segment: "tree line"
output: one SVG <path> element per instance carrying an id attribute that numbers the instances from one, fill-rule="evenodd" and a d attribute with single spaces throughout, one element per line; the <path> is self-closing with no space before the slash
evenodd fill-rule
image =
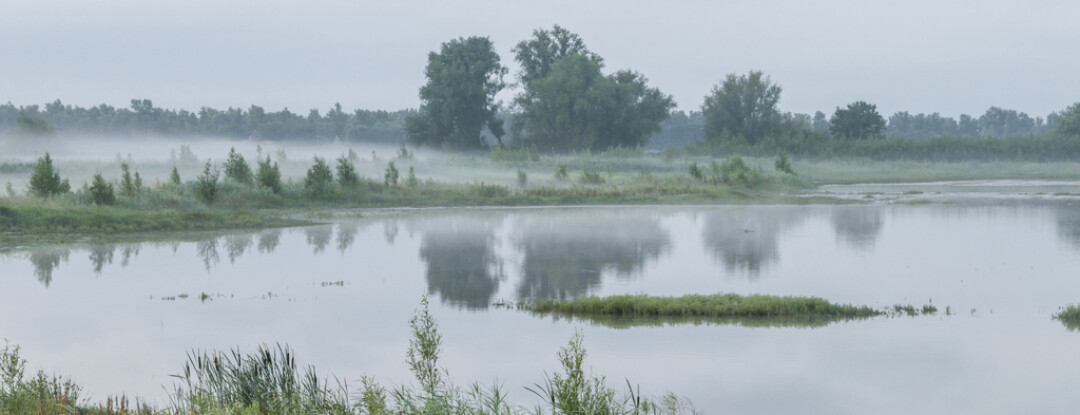
<path id="1" fill-rule="evenodd" d="M 275 112 L 268 112 L 262 107 L 253 105 L 246 109 L 230 107 L 224 110 L 202 107 L 199 111 L 173 110 L 156 107 L 150 99 L 132 99 L 130 108 L 118 108 L 104 104 L 87 108 L 63 104 L 60 100 L 45 104 L 43 108 L 37 105 L 16 106 L 9 102 L 0 106 L 0 132 L 8 131 L 32 135 L 50 134 L 54 132 L 68 132 L 93 135 L 173 135 L 222 137 L 242 139 L 250 138 L 276 140 L 334 139 L 388 143 L 400 143 L 405 139 L 404 128 L 405 119 L 416 110 L 384 111 L 358 110 L 345 112 L 339 103 L 322 115 L 318 109 L 311 109 L 306 116 L 291 112 L 288 108 Z"/>

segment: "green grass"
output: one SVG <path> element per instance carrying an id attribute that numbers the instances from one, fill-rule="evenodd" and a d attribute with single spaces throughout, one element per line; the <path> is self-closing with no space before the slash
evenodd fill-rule
<path id="1" fill-rule="evenodd" d="M 1054 318 L 1058 320 L 1070 330 L 1075 331 L 1080 331 L 1080 305 L 1069 305 L 1058 313 L 1054 315 Z"/>
<path id="2" fill-rule="evenodd" d="M 694 319 L 699 318 L 727 319 L 816 318 L 861 318 L 877 316 L 884 312 L 865 306 L 837 305 L 816 297 L 794 297 L 759 295 L 716 294 L 712 295 L 688 295 L 680 297 L 657 297 L 645 295 L 625 295 L 605 297 L 585 297 L 567 301 L 549 300 L 519 305 L 526 310 L 543 314 L 556 314 L 572 316 L 592 316 Z"/>

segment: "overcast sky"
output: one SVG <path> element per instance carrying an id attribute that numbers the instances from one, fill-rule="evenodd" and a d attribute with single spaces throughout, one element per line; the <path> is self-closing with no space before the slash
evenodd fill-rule
<path id="1" fill-rule="evenodd" d="M 673 96 L 681 110 L 698 110 L 705 94 L 727 74 L 762 70 L 783 87 L 780 109 L 795 112 L 831 111 L 856 99 L 875 103 L 886 117 L 896 111 L 982 114 L 990 106 L 1002 106 L 1040 116 L 1080 101 L 1080 1 L 839 1 L 636 1 L 632 0 L 524 1 L 411 1 L 135 0 L 97 1 L 4 0 L 0 18 L 0 103 L 37 104 L 58 100 L 85 107 L 102 103 L 126 108 L 131 98 L 151 98 L 156 106 L 189 109 L 260 105 L 269 110 L 288 109 L 302 113 L 339 102 L 347 109 L 398 109 L 418 106 L 426 55 L 448 39 L 474 35 L 490 37 L 512 74 L 517 71 L 510 49 L 534 30 L 558 24 L 582 36 L 589 48 L 606 59 L 606 70 L 630 69 L 643 73 L 654 86 Z"/>

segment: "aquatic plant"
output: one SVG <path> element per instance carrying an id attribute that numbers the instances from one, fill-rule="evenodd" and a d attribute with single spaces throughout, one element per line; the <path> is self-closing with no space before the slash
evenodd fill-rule
<path id="1" fill-rule="evenodd" d="M 1056 315 L 1055 313 L 1054 318 L 1058 320 L 1070 330 L 1075 331 L 1080 331 L 1080 305 L 1070 305 L 1060 310 Z"/>
<path id="2" fill-rule="evenodd" d="M 759 318 L 792 317 L 835 317 L 846 318 L 881 316 L 882 312 L 866 306 L 838 305 L 816 297 L 786 297 L 761 295 L 715 294 L 711 295 L 688 295 L 680 297 L 657 297 L 645 295 L 623 295 L 604 297 L 584 297 L 572 300 L 548 300 L 522 304 L 520 307 L 526 310 L 544 314 L 581 315 L 599 315 L 633 317 L 699 317 L 722 318 L 738 317 Z"/>

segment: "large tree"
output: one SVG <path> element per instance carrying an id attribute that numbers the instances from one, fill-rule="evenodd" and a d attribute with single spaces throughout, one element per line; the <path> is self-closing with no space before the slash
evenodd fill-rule
<path id="1" fill-rule="evenodd" d="M 1070 106 L 1065 110 L 1061 114 L 1056 127 L 1056 132 L 1065 135 L 1080 136 L 1080 101 Z"/>
<path id="2" fill-rule="evenodd" d="M 781 87 L 773 83 L 770 78 L 759 71 L 752 71 L 745 75 L 728 74 L 721 84 L 714 87 L 702 106 L 702 112 L 705 118 L 705 139 L 711 141 L 718 141 L 741 138 L 751 145 L 757 144 L 764 138 L 779 131 L 781 127 L 781 115 L 777 109 L 777 104 L 780 98 Z"/>
<path id="3" fill-rule="evenodd" d="M 488 147 L 481 133 L 486 126 L 500 143 L 504 132 L 502 120 L 496 117 L 499 106 L 494 97 L 505 85 L 503 78 L 507 71 L 502 65 L 491 41 L 485 37 L 457 38 L 441 45 L 440 52 L 430 52 L 425 73 L 428 81 L 420 90 L 421 106 L 417 114 L 406 121 L 406 131 L 409 141 L 415 144 L 457 149 L 478 149 Z"/>
<path id="4" fill-rule="evenodd" d="M 557 152 L 583 150 L 604 150 L 615 146 L 633 147 L 645 144 L 651 134 L 659 130 L 659 124 L 667 117 L 674 106 L 671 97 L 647 86 L 647 79 L 634 71 L 620 71 L 610 75 L 603 75 L 603 59 L 588 50 L 579 36 L 557 26 L 551 31 L 535 30 L 532 39 L 518 43 L 514 53 L 522 69 L 518 76 L 524 91 L 514 100 L 520 112 L 516 117 L 514 128 L 523 145 L 533 145 L 542 150 Z"/>
<path id="5" fill-rule="evenodd" d="M 864 101 L 857 101 L 850 104 L 845 108 L 837 108 L 830 120 L 830 132 L 834 137 L 859 140 L 881 137 L 885 127 L 885 120 L 876 110 L 876 105 L 870 104 Z"/>

